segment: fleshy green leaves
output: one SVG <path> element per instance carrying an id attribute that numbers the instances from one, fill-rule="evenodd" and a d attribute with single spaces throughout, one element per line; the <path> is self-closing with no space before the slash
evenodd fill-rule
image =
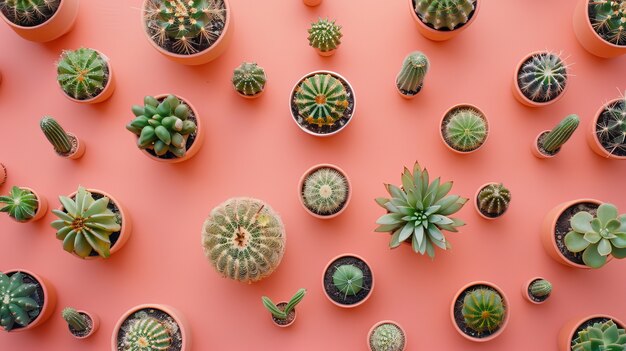
<path id="1" fill-rule="evenodd" d="M 9 195 L 5 196 L 0 196 L 0 203 L 4 203 L 4 206 L 0 207 L 0 212 L 6 212 L 11 217 L 20 222 L 24 222 L 34 217 L 39 204 L 37 198 L 34 193 L 26 189 L 20 188 L 16 186 L 13 186 L 10 191 Z"/>
<path id="2" fill-rule="evenodd" d="M 613 320 L 610 319 L 601 323 L 595 323 L 578 332 L 572 342 L 571 351 L 623 351 L 626 347 L 626 331 L 618 327 Z"/>
<path id="3" fill-rule="evenodd" d="M 24 282 L 24 275 L 18 271 L 9 277 L 0 271 L 0 325 L 8 332 L 17 325 L 24 327 L 28 325 L 31 321 L 32 316 L 38 316 L 40 307 L 37 302 L 33 299 L 33 295 L 36 291 L 37 285 Z"/>

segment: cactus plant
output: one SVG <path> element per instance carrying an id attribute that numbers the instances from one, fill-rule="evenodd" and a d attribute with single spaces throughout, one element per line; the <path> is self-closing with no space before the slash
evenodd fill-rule
<path id="1" fill-rule="evenodd" d="M 422 22 L 431 26 L 437 30 L 453 30 L 464 24 L 468 21 L 475 9 L 477 0 L 414 0 L 415 6 L 415 12 Z"/>
<path id="2" fill-rule="evenodd" d="M 349 193 L 348 182 L 345 176 L 335 169 L 327 167 L 322 167 L 312 172 L 305 177 L 302 192 L 302 198 L 307 209 L 318 215 L 330 215 L 338 212 L 345 206 Z"/>
<path id="3" fill-rule="evenodd" d="M 405 344 L 405 335 L 402 329 L 394 323 L 384 323 L 375 327 L 369 338 L 369 344 L 372 351 L 400 351 L 404 350 Z"/>
<path id="4" fill-rule="evenodd" d="M 607 104 L 604 109 L 600 117 L 597 119 L 595 131 L 598 140 L 609 154 L 621 155 L 622 156 L 626 155 L 626 92 L 624 92 L 624 96 L 613 103 Z"/>
<path id="5" fill-rule="evenodd" d="M 59 7 L 61 0 L 2 0 L 0 3 L 0 9 L 4 15 L 12 22 L 18 25 L 26 27 L 32 27 L 44 23 L 53 16 Z"/>
<path id="6" fill-rule="evenodd" d="M 254 63 L 243 62 L 240 66 L 235 69 L 232 79 L 232 82 L 235 89 L 241 95 L 250 97 L 261 93 L 264 89 L 266 82 L 266 75 L 263 68 Z"/>
<path id="7" fill-rule="evenodd" d="M 524 62 L 517 74 L 518 86 L 524 96 L 533 102 L 542 103 L 548 102 L 554 99 L 562 93 L 566 87 L 568 76 L 567 67 L 564 61 L 560 58 L 558 54 L 550 52 L 541 52 L 533 55 Z"/>
<path id="8" fill-rule="evenodd" d="M 455 150 L 462 152 L 469 152 L 477 149 L 482 146 L 486 140 L 488 133 L 488 124 L 482 112 L 468 106 L 456 108 L 449 112 L 444 119 L 442 128 L 444 139 L 449 146 Z"/>
<path id="9" fill-rule="evenodd" d="M 169 349 L 172 342 L 172 340 L 167 327 L 157 319 L 150 317 L 143 317 L 145 318 L 138 319 L 132 324 L 127 332 L 123 341 L 124 350 L 131 351 L 164 351 Z"/>
<path id="10" fill-rule="evenodd" d="M 95 50 L 87 48 L 80 48 L 76 50 L 64 50 L 57 64 L 57 80 L 63 91 L 72 98 L 78 100 L 85 100 L 93 98 L 100 94 L 103 90 L 109 78 L 109 67 L 105 58 Z"/>
<path id="11" fill-rule="evenodd" d="M 46 137 L 53 147 L 56 152 L 61 155 L 66 155 L 70 153 L 72 149 L 72 144 L 69 136 L 56 120 L 48 116 L 44 116 L 40 122 L 40 127 Z"/>
<path id="12" fill-rule="evenodd" d="M 90 256 L 92 250 L 105 259 L 110 256 L 110 250 L 111 246 L 110 235 L 121 230 L 120 219 L 108 207 L 110 199 L 105 197 L 95 200 L 90 192 L 83 187 L 79 187 L 74 199 L 60 195 L 59 199 L 63 206 L 64 210 L 55 209 L 51 211 L 60 219 L 52 221 L 51 226 L 57 230 L 56 238 L 63 241 L 63 249 L 68 252 L 73 253 L 82 258 Z"/>
<path id="13" fill-rule="evenodd" d="M 565 235 L 564 241 L 568 251 L 576 253 L 582 252 L 582 257 L 584 264 L 592 268 L 600 268 L 605 264 L 609 255 L 619 259 L 626 258 L 626 214 L 619 215 L 616 207 L 612 204 L 604 203 L 598 207 L 596 217 L 585 211 L 581 211 L 577 213 L 570 219 L 570 223 L 572 230 Z"/>
<path id="14" fill-rule="evenodd" d="M 89 328 L 88 320 L 85 316 L 81 314 L 75 309 L 70 307 L 67 307 L 62 310 L 62 318 L 66 321 L 73 331 L 78 332 L 83 332 Z"/>
<path id="15" fill-rule="evenodd" d="M 297 87 L 296 91 L 295 102 L 297 106 L 299 115 L 303 117 L 307 123 L 320 126 L 325 125 L 332 125 L 343 116 L 344 112 L 348 106 L 348 102 L 346 93 L 346 89 L 340 80 L 328 74 L 316 74 L 306 79 Z"/>
<path id="16" fill-rule="evenodd" d="M 272 301 L 269 297 L 265 296 L 262 297 L 262 302 L 266 309 L 277 319 L 283 320 L 287 319 L 291 311 L 293 311 L 296 305 L 301 302 L 304 297 L 306 293 L 306 289 L 301 288 L 297 291 L 282 310 L 275 304 Z"/>
<path id="17" fill-rule="evenodd" d="M 352 296 L 357 294 L 364 288 L 363 281 L 364 276 L 362 270 L 354 265 L 349 264 L 345 264 L 337 267 L 332 277 L 334 286 L 342 293 L 344 294 L 344 298 L 350 295 Z"/>
<path id="18" fill-rule="evenodd" d="M 6 331 L 10 331 L 16 326 L 26 327 L 30 322 L 40 314 L 40 307 L 33 297 L 38 287 L 36 284 L 32 284 L 24 282 L 24 275 L 18 271 L 9 277 L 0 271 L 0 324 Z"/>
<path id="19" fill-rule="evenodd" d="M 502 184 L 492 183 L 482 188 L 479 192 L 477 198 L 479 210 L 485 215 L 489 217 L 497 217 L 503 214 L 508 208 L 511 197 L 510 191 Z"/>
<path id="20" fill-rule="evenodd" d="M 469 328 L 478 333 L 492 332 L 496 330 L 503 324 L 505 313 L 505 306 L 503 305 L 502 298 L 497 291 L 487 288 L 478 288 L 466 294 L 463 301 L 462 312 L 465 324 Z"/>
<path id="21" fill-rule="evenodd" d="M 6 204 L 0 210 L 0 212 L 5 212 L 14 219 L 19 222 L 24 222 L 33 218 L 39 206 L 39 202 L 36 196 L 32 191 L 14 186 L 11 189 L 9 194 L 5 196 L 0 196 L 0 203 Z"/>
<path id="22" fill-rule="evenodd" d="M 397 89 L 404 95 L 411 96 L 420 92 L 422 88 L 424 79 L 429 67 L 429 61 L 426 55 L 418 51 L 416 51 L 411 53 L 404 59 L 401 71 L 399 73 L 396 79 L 396 83 Z"/>
<path id="23" fill-rule="evenodd" d="M 341 44 L 340 40 L 342 36 L 341 30 L 341 26 L 336 25 L 334 20 L 330 21 L 326 19 L 319 18 L 317 22 L 313 23 L 308 31 L 309 35 L 308 37 L 309 45 L 317 49 L 322 53 L 330 53 L 336 49 Z"/>
<path id="24" fill-rule="evenodd" d="M 542 138 L 540 138 L 539 142 L 541 150 L 549 154 L 556 154 L 562 146 L 571 136 L 579 125 L 579 117 L 575 114 L 571 114 L 566 117 Z"/>
<path id="25" fill-rule="evenodd" d="M 249 198 L 231 198 L 213 209 L 202 227 L 202 243 L 206 257 L 220 274 L 231 279 L 243 282 L 252 282 L 260 280 L 270 275 L 278 266 L 284 253 L 286 237 L 282 221 L 276 212 L 268 205 L 260 200 Z"/>
<path id="26" fill-rule="evenodd" d="M 626 0 L 589 0 L 590 11 L 590 18 L 592 26 L 598 35 L 608 42 L 617 45 L 622 46 L 626 46 Z"/>
<path id="27" fill-rule="evenodd" d="M 626 349 L 626 332 L 623 328 L 619 328 L 612 319 L 607 320 L 607 321 L 594 323 L 582 330 L 578 331 L 576 337 L 572 340 L 571 347 L 572 351 L 621 351 Z"/>
<path id="28" fill-rule="evenodd" d="M 175 157 L 184 157 L 187 151 L 186 141 L 189 135 L 194 133 L 197 129 L 195 122 L 188 118 L 190 114 L 190 107 L 174 95 L 169 95 L 161 101 L 152 96 L 146 96 L 144 99 L 144 106 L 134 105 L 132 108 L 133 113 L 136 117 L 125 127 L 138 136 L 137 146 L 141 149 L 152 149 L 157 156 L 163 156 L 171 154 Z"/>
<path id="29" fill-rule="evenodd" d="M 529 290 L 532 296 L 539 297 L 547 297 L 552 291 L 552 284 L 548 281 L 544 279 L 539 279 L 532 282 L 529 287 Z"/>

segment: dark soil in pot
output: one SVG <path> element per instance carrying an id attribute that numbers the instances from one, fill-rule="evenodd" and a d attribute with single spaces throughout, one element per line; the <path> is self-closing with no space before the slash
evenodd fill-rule
<path id="1" fill-rule="evenodd" d="M 93 320 L 87 314 L 80 312 L 79 313 L 79 314 L 86 318 L 87 323 L 87 327 L 85 330 L 81 331 L 76 331 L 72 326 L 68 324 L 68 328 L 70 331 L 75 337 L 82 338 L 88 335 L 92 331 L 93 327 Z"/>
<path id="2" fill-rule="evenodd" d="M 197 127 L 195 132 L 188 135 L 186 142 L 186 149 L 188 153 L 191 147 L 196 139 L 199 132 L 199 127 L 197 122 L 197 118 L 194 111 L 191 106 L 177 96 L 176 96 L 181 102 L 186 104 L 189 108 L 189 114 L 187 119 L 194 122 Z M 169 151 L 161 156 L 157 156 L 154 150 L 149 148 L 143 149 L 154 157 L 161 159 L 175 159 L 180 158 Z M 168 96 L 164 96 L 163 98 L 158 99 L 159 103 L 163 101 Z"/>
<path id="3" fill-rule="evenodd" d="M 598 130 L 611 123 L 610 118 L 611 118 L 611 114 L 607 112 L 608 108 L 617 109 L 625 109 L 626 99 L 619 99 L 618 101 L 614 101 L 608 104 L 598 118 L 595 128 L 596 132 L 596 138 L 598 135 Z M 598 140 L 602 146 L 605 150 L 613 155 L 622 157 L 626 156 L 626 145 L 624 142 L 621 147 L 615 148 L 611 147 L 605 137 L 603 141 L 599 137 Z M 616 138 L 615 131 L 612 136 L 612 138 Z"/>
<path id="4" fill-rule="evenodd" d="M 546 151 L 543 147 L 543 142 L 549 133 L 549 131 L 544 131 L 537 139 L 537 148 L 540 152 L 541 153 L 547 156 L 553 156 L 557 154 L 561 149 L 560 147 L 556 150 L 554 152 L 550 152 Z"/>
<path id="5" fill-rule="evenodd" d="M 332 262 L 327 270 L 324 274 L 324 286 L 326 294 L 334 301 L 342 305 L 353 305 L 359 303 L 369 296 L 373 283 L 373 276 L 370 267 L 362 260 L 353 256 L 343 256 Z M 363 271 L 363 288 L 355 295 L 347 295 L 336 288 L 333 282 L 333 275 L 338 267 L 346 264 L 355 266 Z"/>
<path id="6" fill-rule="evenodd" d="M 487 138 L 489 131 L 489 124 L 483 112 L 471 106 L 467 105 L 459 105 L 449 111 L 443 119 L 440 126 L 441 134 L 444 140 L 449 147 L 457 151 L 467 153 L 479 149 L 485 142 Z M 476 147 L 472 149 L 466 150 L 459 150 L 453 147 L 450 141 L 446 136 L 446 126 L 453 115 L 460 110 L 471 110 L 477 113 L 485 123 L 486 129 L 486 134 L 484 139 L 482 143 Z"/>
<path id="7" fill-rule="evenodd" d="M 585 265 L 582 258 L 583 252 L 575 253 L 569 251 L 566 246 L 564 241 L 565 235 L 571 231 L 570 219 L 577 213 L 581 211 L 585 211 L 588 212 L 595 217 L 597 212 L 598 205 L 591 203 L 586 202 L 582 203 L 576 204 L 565 209 L 558 218 L 556 223 L 556 227 L 554 231 L 556 245 L 563 256 L 564 256 L 570 261 L 577 264 Z"/>
<path id="8" fill-rule="evenodd" d="M 539 302 L 538 303 L 546 301 L 550 296 L 550 294 L 543 296 L 536 296 L 531 293 L 531 289 L 530 288 L 534 282 L 538 281 L 542 279 L 535 279 L 528 285 L 527 290 L 527 294 L 530 299 L 535 302 Z"/>
<path id="9" fill-rule="evenodd" d="M 42 10 L 34 15 L 31 19 L 32 22 L 27 24 L 20 23 L 17 20 L 16 16 L 5 4 L 6 0 L 1 1 L 3 4 L 0 8 L 4 16 L 16 25 L 24 27 L 32 27 L 43 24 L 51 18 L 57 11 L 59 7 L 62 0 L 57 0 L 49 1 L 49 6 L 44 6 Z"/>
<path id="10" fill-rule="evenodd" d="M 293 322 L 296 316 L 296 312 L 295 308 L 291 310 L 286 319 L 279 319 L 275 317 L 272 315 L 273 322 L 279 325 L 284 326 L 289 324 Z M 284 312 L 284 308 L 288 305 L 287 304 L 286 302 L 282 302 L 278 304 L 277 305 L 278 309 Z"/>
<path id="11" fill-rule="evenodd" d="M 156 319 L 167 327 L 169 335 L 171 339 L 171 346 L 164 351 L 178 351 L 182 350 L 183 341 L 182 338 L 181 326 L 178 325 L 172 316 L 162 310 L 154 308 L 146 308 L 138 310 L 126 318 L 118 330 L 116 339 L 117 341 L 117 351 L 125 351 L 124 345 L 123 341 L 128 330 L 136 320 L 147 317 L 151 317 Z"/>
<path id="12" fill-rule="evenodd" d="M 421 91 L 423 87 L 423 83 L 419 85 L 417 89 L 413 91 L 402 89 L 397 86 L 398 91 L 403 95 L 407 96 L 408 97 L 412 97 L 416 95 Z"/>
<path id="13" fill-rule="evenodd" d="M 466 25 L 473 17 L 476 11 L 477 2 L 482 0 L 477 0 L 473 3 L 475 4 L 474 9 L 468 16 L 468 19 L 466 23 L 463 23 L 458 25 L 452 30 L 451 30 L 447 28 L 435 29 L 433 25 L 425 22 L 423 20 L 420 16 L 415 10 L 416 5 L 418 0 L 412 0 L 413 8 L 413 10 L 422 23 L 428 27 L 436 31 L 447 32 L 457 30 Z"/>
<path id="14" fill-rule="evenodd" d="M 490 336 L 498 332 L 502 328 L 500 327 L 492 331 L 487 331 L 479 333 L 465 325 L 465 320 L 462 313 L 463 303 L 465 296 L 472 291 L 481 288 L 488 289 L 495 292 L 501 297 L 504 304 L 504 297 L 498 291 L 494 289 L 490 286 L 478 284 L 469 287 L 459 295 L 455 302 L 454 307 L 454 315 L 455 323 L 463 333 L 471 337 L 478 339 L 485 338 Z M 503 321 L 506 319 L 506 313 L 508 313 L 508 306 L 504 306 L 505 314 Z"/>
<path id="15" fill-rule="evenodd" d="M 30 297 L 34 299 L 37 303 L 39 307 L 38 309 L 28 312 L 27 312 L 31 318 L 31 323 L 38 317 L 42 310 L 44 305 L 45 299 L 44 291 L 41 285 L 41 283 L 32 276 L 24 272 L 18 271 L 10 273 L 6 275 L 10 277 L 19 272 L 22 273 L 23 281 L 24 283 L 37 285 L 35 292 Z M 13 327 L 13 331 L 14 330 L 25 328 L 16 323 Z"/>

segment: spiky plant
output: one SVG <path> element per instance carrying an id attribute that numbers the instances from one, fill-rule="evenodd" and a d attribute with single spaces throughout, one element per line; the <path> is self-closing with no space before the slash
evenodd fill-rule
<path id="1" fill-rule="evenodd" d="M 462 308 L 462 313 L 466 326 L 478 333 L 492 332 L 498 329 L 504 321 L 506 311 L 499 293 L 489 288 L 478 288 L 465 295 Z"/>
<path id="2" fill-rule="evenodd" d="M 420 92 L 422 88 L 424 79 L 429 67 L 429 62 L 427 56 L 421 52 L 416 51 L 409 54 L 404 60 L 401 70 L 396 79 L 396 86 L 400 92 L 406 95 L 414 95 Z"/>
<path id="3" fill-rule="evenodd" d="M 67 307 L 62 310 L 62 318 L 66 321 L 73 331 L 78 332 L 83 332 L 89 328 L 88 320 L 85 316 L 81 314 L 75 309 L 71 307 Z"/>
<path id="4" fill-rule="evenodd" d="M 626 46 L 626 0 L 590 0 L 589 5 L 591 10 L 589 14 L 594 16 L 590 18 L 592 26 L 598 35 L 608 42 L 621 46 Z"/>
<path id="5" fill-rule="evenodd" d="M 346 89 L 340 80 L 328 74 L 316 74 L 304 80 L 296 89 L 295 100 L 299 115 L 307 121 L 307 123 L 320 126 L 327 125 L 332 125 L 338 120 L 342 118 L 344 112 L 348 106 L 347 94 Z"/>
<path id="6" fill-rule="evenodd" d="M 453 110 L 444 121 L 444 138 L 449 145 L 457 151 L 466 152 L 472 151 L 478 149 L 486 140 L 488 133 L 488 125 L 485 118 L 480 111 L 468 107 Z"/>
<path id="7" fill-rule="evenodd" d="M 596 135 L 598 140 L 607 151 L 611 154 L 626 155 L 626 92 L 624 92 L 624 96 L 613 103 L 606 105 L 600 117 L 598 118 L 596 126 Z"/>
<path id="8" fill-rule="evenodd" d="M 33 297 L 38 287 L 36 284 L 32 284 L 24 282 L 24 276 L 21 272 L 17 272 L 9 277 L 0 271 L 0 324 L 6 331 L 10 331 L 17 326 L 24 327 L 31 323 L 31 321 L 39 315 L 40 311 L 40 307 Z"/>
<path id="9" fill-rule="evenodd" d="M 623 328 L 619 328 L 612 319 L 606 320 L 608 321 L 595 323 L 578 332 L 576 336 L 572 341 L 571 347 L 572 351 L 621 351 L 626 350 L 626 332 Z"/>
<path id="10" fill-rule="evenodd" d="M 74 199 L 64 196 L 58 197 L 64 210 L 55 209 L 51 211 L 60 219 L 52 221 L 51 226 L 57 230 L 56 238 L 63 241 L 63 249 L 68 252 L 73 253 L 82 258 L 89 256 L 93 250 L 104 258 L 109 257 L 111 244 L 110 235 L 121 230 L 121 226 L 118 217 L 108 207 L 110 199 L 104 196 L 97 200 L 93 198 L 92 194 L 83 187 L 79 187 Z"/>
<path id="11" fill-rule="evenodd" d="M 26 27 L 32 27 L 43 23 L 52 17 L 59 7 L 61 0 L 0 0 L 0 9 L 5 16 L 12 22 L 18 25 Z"/>
<path id="12" fill-rule="evenodd" d="M 490 184 L 482 188 L 478 194 L 477 200 L 479 208 L 482 213 L 492 217 L 497 217 L 503 214 L 508 208 L 511 197 L 510 191 L 502 184 L 497 184 Z"/>
<path id="13" fill-rule="evenodd" d="M 254 282 L 269 276 L 278 266 L 284 253 L 286 236 L 282 221 L 276 212 L 268 205 L 260 200 L 249 198 L 231 198 L 213 209 L 204 223 L 202 231 L 202 243 L 206 257 L 219 273 L 225 277 L 243 282 Z"/>
<path id="14" fill-rule="evenodd" d="M 40 127 L 46 137 L 53 147 L 56 152 L 61 155 L 69 154 L 72 149 L 72 144 L 68 135 L 65 131 L 55 119 L 49 116 L 44 116 L 40 122 Z"/>
<path id="15" fill-rule="evenodd" d="M 453 30 L 459 26 L 465 24 L 469 20 L 470 16 L 475 9 L 476 4 L 476 0 L 414 0 L 415 6 L 415 12 L 424 23 L 430 25 L 437 30 Z"/>
<path id="16" fill-rule="evenodd" d="M 238 93 L 245 96 L 253 96 L 261 93 L 264 89 L 266 82 L 266 75 L 263 68 L 254 63 L 243 62 L 240 66 L 235 69 L 232 79 L 233 86 Z"/>
<path id="17" fill-rule="evenodd" d="M 384 323 L 375 328 L 370 336 L 369 341 L 372 351 L 400 351 L 404 350 L 405 344 L 405 336 L 402 330 L 396 325 L 392 323 Z"/>
<path id="18" fill-rule="evenodd" d="M 353 265 L 349 264 L 345 264 L 337 267 L 332 277 L 333 280 L 333 284 L 340 292 L 344 294 L 344 298 L 348 296 L 353 296 L 357 294 L 364 288 L 363 281 L 364 277 L 363 273 L 361 269 Z"/>
<path id="19" fill-rule="evenodd" d="M 343 36 L 341 32 L 341 26 L 335 24 L 335 21 L 319 18 L 317 22 L 313 23 L 308 31 L 309 35 L 308 38 L 310 46 L 317 49 L 322 52 L 329 52 L 335 50 L 341 43 L 340 39 Z"/>
<path id="20" fill-rule="evenodd" d="M 397 247 L 404 241 L 411 241 L 414 252 L 422 254 L 426 253 L 429 257 L 434 258 L 436 246 L 444 250 L 451 248 L 450 243 L 445 238 L 442 231 L 458 232 L 456 228 L 465 224 L 462 220 L 448 217 L 461 209 L 468 199 L 455 195 L 447 195 L 452 187 L 453 182 L 446 182 L 440 185 L 440 177 L 430 183 L 428 170 L 422 169 L 417 161 L 413 168 L 413 174 L 406 166 L 401 177 L 402 183 L 402 189 L 390 184 L 384 184 L 391 198 L 377 198 L 376 202 L 388 212 L 379 218 L 376 223 L 380 225 L 374 231 L 392 233 L 390 244 L 391 249 Z"/>
<path id="21" fill-rule="evenodd" d="M 94 98 L 102 92 L 109 77 L 109 68 L 105 58 L 96 51 L 88 48 L 80 48 L 76 50 L 64 50 L 57 64 L 57 80 L 64 92 L 71 97 L 78 100 L 84 100 Z"/>
<path id="22" fill-rule="evenodd" d="M 262 297 L 262 302 L 265 308 L 277 319 L 283 320 L 287 319 L 290 313 L 295 307 L 304 297 L 306 293 L 306 289 L 302 288 L 297 291 L 292 297 L 282 311 L 269 297 L 265 296 Z"/>
<path id="23" fill-rule="evenodd" d="M 172 341 L 168 328 L 157 319 L 150 317 L 145 317 L 135 321 L 126 333 L 123 342 L 124 350 L 131 351 L 164 351 L 169 349 Z"/>
<path id="24" fill-rule="evenodd" d="M 540 147 L 548 153 L 553 154 L 559 151 L 562 146 L 571 136 L 579 125 L 579 117 L 575 114 L 571 114 L 566 117 L 547 134 L 542 138 Z"/>
<path id="25" fill-rule="evenodd" d="M 538 297 L 545 297 L 549 295 L 552 291 L 552 284 L 548 281 L 544 279 L 540 279 L 531 283 L 529 287 L 530 292 L 533 296 Z"/>
<path id="26" fill-rule="evenodd" d="M 525 97 L 534 102 L 543 103 L 553 100 L 563 92 L 566 86 L 568 77 L 567 67 L 564 61 L 560 58 L 558 54 L 550 52 L 541 52 L 534 55 L 524 62 L 517 74 L 518 86 Z"/>
<path id="27" fill-rule="evenodd" d="M 28 190 L 13 186 L 7 196 L 0 196 L 0 203 L 4 203 L 4 207 L 0 208 L 0 212 L 5 212 L 14 219 L 19 222 L 24 222 L 29 220 L 34 217 L 39 205 L 38 199 L 34 193 Z"/>
<path id="28" fill-rule="evenodd" d="M 347 200 L 349 193 L 348 183 L 345 176 L 335 169 L 326 167 L 315 170 L 305 178 L 302 193 L 302 198 L 306 207 L 311 211 L 319 215 L 330 215 L 336 213 L 343 208 Z"/>

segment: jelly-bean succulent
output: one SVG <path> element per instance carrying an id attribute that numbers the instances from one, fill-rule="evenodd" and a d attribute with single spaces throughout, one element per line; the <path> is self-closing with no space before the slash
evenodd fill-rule
<path id="1" fill-rule="evenodd" d="M 60 5 L 61 0 L 2 0 L 0 3 L 0 9 L 5 16 L 12 22 L 20 26 L 29 27 L 35 26 L 45 22 L 55 14 Z"/>
<path id="2" fill-rule="evenodd" d="M 547 134 L 545 136 L 541 142 L 541 148 L 548 153 L 553 154 L 559 151 L 562 146 L 571 136 L 577 128 L 579 124 L 579 117 L 575 114 L 571 114 L 566 117 L 558 124 Z"/>
<path id="3" fill-rule="evenodd" d="M 307 78 L 296 88 L 295 101 L 300 116 L 305 119 L 307 123 L 320 126 L 327 125 L 333 125 L 337 121 L 343 117 L 344 112 L 348 106 L 347 92 L 345 87 L 340 80 L 329 74 L 316 74 Z"/>
<path id="4" fill-rule="evenodd" d="M 348 296 L 353 296 L 359 293 L 364 288 L 363 281 L 364 277 L 363 273 L 361 269 L 353 265 L 349 264 L 346 264 L 336 267 L 332 277 L 333 281 L 333 285 L 343 294 L 344 294 L 344 298 Z"/>
<path id="5" fill-rule="evenodd" d="M 40 314 L 40 306 L 33 297 L 38 287 L 36 284 L 28 283 L 24 282 L 24 275 L 20 272 L 13 273 L 10 277 L 0 271 L 0 324 L 6 331 L 10 331 L 16 327 L 26 327 L 35 318 Z"/>
<path id="6" fill-rule="evenodd" d="M 235 90 L 240 94 L 246 96 L 255 96 L 263 91 L 266 83 L 266 75 L 263 68 L 254 63 L 243 62 L 240 66 L 235 69 L 233 74 L 232 81 Z"/>
<path id="7" fill-rule="evenodd" d="M 39 205 L 39 202 L 36 196 L 32 191 L 14 186 L 13 185 L 8 195 L 0 196 L 0 203 L 4 203 L 4 207 L 0 208 L 0 212 L 4 212 L 17 221 L 22 222 L 28 221 L 34 217 Z"/>
<path id="8" fill-rule="evenodd" d="M 288 302 L 284 308 L 285 309 L 280 309 L 269 297 L 265 296 L 262 297 L 262 302 L 265 308 L 277 319 L 283 320 L 287 319 L 291 311 L 293 311 L 296 305 L 299 304 L 304 297 L 306 293 L 306 289 L 302 288 L 297 291 Z"/>
<path id="9" fill-rule="evenodd" d="M 572 351 L 621 351 L 626 350 L 626 331 L 618 326 L 612 319 L 606 320 L 608 321 L 595 323 L 578 332 L 576 336 L 572 341 L 571 346 Z"/>
<path id="10" fill-rule="evenodd" d="M 539 103 L 549 102 L 559 96 L 564 90 L 566 86 L 568 78 L 567 66 L 558 54 L 550 52 L 542 52 L 533 55 L 525 62 L 522 65 L 517 75 L 517 83 L 519 88 L 525 97 L 532 101 Z"/>
<path id="11" fill-rule="evenodd" d="M 499 293 L 489 288 L 479 288 L 467 293 L 464 298 L 462 308 L 462 313 L 464 320 L 466 326 L 478 333 L 492 332 L 496 330 L 503 324 L 506 311 Z"/>
<path id="12" fill-rule="evenodd" d="M 484 187 L 479 191 L 477 199 L 479 208 L 482 213 L 490 217 L 497 217 L 503 214 L 508 208 L 511 198 L 511 193 L 502 183 L 496 184 L 495 182 Z"/>
<path id="13" fill-rule="evenodd" d="M 401 70 L 396 79 L 396 86 L 400 92 L 406 95 L 414 95 L 420 92 L 422 88 L 424 79 L 429 67 L 429 61 L 426 55 L 418 51 L 416 51 L 409 54 L 404 60 Z"/>
<path id="14" fill-rule="evenodd" d="M 322 52 L 329 52 L 334 50 L 341 44 L 340 40 L 342 36 L 341 30 L 341 26 L 335 24 L 335 21 L 320 18 L 317 22 L 313 23 L 308 31 L 309 35 L 308 37 L 309 45 L 317 49 Z"/>
<path id="15" fill-rule="evenodd" d="M 169 349 L 172 343 L 172 339 L 168 329 L 162 322 L 152 317 L 145 317 L 134 321 L 134 322 L 126 333 L 123 342 L 124 350 L 131 351 L 164 351 Z"/>
<path id="16" fill-rule="evenodd" d="M 626 154 L 626 92 L 624 92 L 624 96 L 616 101 L 605 106 L 605 107 L 596 125 L 596 135 L 598 140 L 607 151 L 611 154 L 617 154 L 622 155 Z"/>
<path id="17" fill-rule="evenodd" d="M 369 342 L 372 351 L 403 351 L 405 346 L 405 336 L 402 330 L 397 325 L 390 323 L 384 323 L 377 326 L 370 335 Z"/>
<path id="18" fill-rule="evenodd" d="M 314 171 L 305 177 L 302 193 L 302 197 L 305 205 L 309 210 L 319 215 L 330 215 L 336 213 L 343 208 L 348 197 L 349 193 L 348 183 L 346 177 L 334 168 L 323 167 Z"/>
<path id="19" fill-rule="evenodd" d="M 604 40 L 610 43 L 621 46 L 626 46 L 626 0 L 590 0 L 589 5 L 591 10 L 589 15 L 594 14 L 590 18 L 592 27 Z"/>
<path id="20" fill-rule="evenodd" d="M 544 297 L 549 296 L 552 291 L 552 284 L 548 281 L 544 279 L 540 279 L 531 283 L 529 287 L 530 292 L 533 296 L 538 297 Z"/>
<path id="21" fill-rule="evenodd" d="M 469 21 L 470 16 L 475 10 L 477 0 L 415 0 L 415 12 L 423 23 L 430 25 L 437 30 L 453 30 Z"/>
<path id="22" fill-rule="evenodd" d="M 445 141 L 455 150 L 463 152 L 469 152 L 477 149 L 482 146 L 486 140 L 488 133 L 488 124 L 483 114 L 479 111 L 470 107 L 461 107 L 450 112 L 444 121 L 443 132 Z"/>
<path id="23" fill-rule="evenodd" d="M 83 332 L 89 328 L 88 318 L 80 313 L 75 309 L 71 307 L 67 307 L 62 310 L 62 317 L 67 323 L 73 331 L 78 332 Z"/>
<path id="24" fill-rule="evenodd" d="M 104 89 L 105 85 L 109 78 L 109 68 L 105 58 L 95 50 L 87 48 L 80 48 L 76 50 L 64 50 L 57 64 L 57 80 L 64 92 L 69 96 L 78 100 L 84 100 L 93 98 L 100 94 Z"/>
<path id="25" fill-rule="evenodd" d="M 40 122 L 40 127 L 47 139 L 52 145 L 55 151 L 56 152 L 61 155 L 69 154 L 72 149 L 72 144 L 68 135 L 58 122 L 53 118 L 48 116 L 44 116 Z"/>

